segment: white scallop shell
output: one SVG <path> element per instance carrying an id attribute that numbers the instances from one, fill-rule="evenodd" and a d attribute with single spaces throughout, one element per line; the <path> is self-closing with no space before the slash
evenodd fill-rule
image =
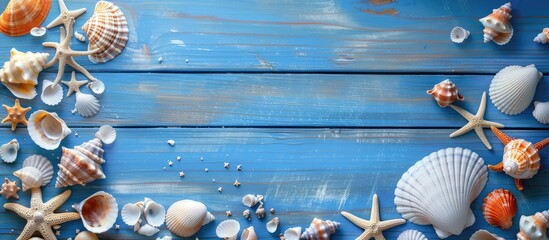
<path id="1" fill-rule="evenodd" d="M 148 198 L 145 198 L 144 205 L 144 216 L 148 224 L 149 224 L 154 227 L 158 227 L 164 224 L 166 211 L 165 212 L 165 208 L 161 205 Z"/>
<path id="2" fill-rule="evenodd" d="M 257 203 L 261 201 L 259 198 L 261 197 L 262 200 L 262 196 L 260 195 L 259 195 L 248 194 L 243 197 L 242 202 L 244 205 L 248 207 L 252 207 L 257 204 Z"/>
<path id="3" fill-rule="evenodd" d="M 283 237 L 284 235 L 285 240 L 299 240 L 302 232 L 302 228 L 300 227 L 292 227 L 294 228 L 290 228 L 285 231 Z"/>
<path id="4" fill-rule="evenodd" d="M 159 232 L 160 230 L 157 228 L 149 224 L 145 224 L 139 228 L 137 232 L 142 235 L 147 236 L 151 236 Z"/>
<path id="5" fill-rule="evenodd" d="M 54 83 L 48 80 L 44 80 L 43 83 L 42 89 L 41 100 L 46 104 L 52 106 L 54 106 L 60 103 L 63 98 L 63 91 L 62 87 L 58 84 L 53 87 L 51 87 Z"/>
<path id="6" fill-rule="evenodd" d="M 30 30 L 30 34 L 34 37 L 42 37 L 46 34 L 47 30 L 45 27 L 34 27 Z"/>
<path id="7" fill-rule="evenodd" d="M 433 225 L 439 238 L 445 238 L 451 235 L 460 235 L 464 228 L 471 226 L 475 221 L 470 205 L 480 193 L 486 184 L 488 172 L 483 159 L 477 154 L 467 149 L 458 148 L 443 149 L 432 153 L 416 163 L 402 176 L 397 185 L 395 192 L 395 204 L 399 213 L 407 220 L 420 225 Z"/>
<path id="8" fill-rule="evenodd" d="M 8 163 L 12 163 L 16 160 L 18 152 L 20 146 L 17 140 L 18 139 L 12 139 L 11 141 L 7 143 L 0 146 L 0 157 L 4 162 Z"/>
<path id="9" fill-rule="evenodd" d="M 470 32 L 466 30 L 461 27 L 456 27 L 454 28 L 453 28 L 450 35 L 452 42 L 457 43 L 461 43 L 469 37 L 470 33 Z"/>
<path id="10" fill-rule="evenodd" d="M 100 109 L 100 105 L 99 102 L 96 97 L 90 94 L 80 93 L 82 92 L 77 92 L 76 95 L 76 100 L 75 107 L 77 111 L 81 116 L 86 117 L 90 117 L 94 116 L 98 113 Z"/>
<path id="11" fill-rule="evenodd" d="M 47 185 L 51 180 L 53 176 L 54 171 L 51 163 L 48 159 L 40 155 L 32 155 L 26 159 L 23 163 L 23 168 L 13 173 L 16 176 L 22 180 L 23 191 L 33 188 Z"/>
<path id="12" fill-rule="evenodd" d="M 268 222 L 267 221 L 266 228 L 269 233 L 273 233 L 276 232 L 276 231 L 278 227 L 279 222 L 279 218 L 277 217 L 275 217 L 275 218 Z"/>
<path id="13" fill-rule="evenodd" d="M 109 144 L 113 143 L 116 139 L 117 135 L 115 130 L 112 126 L 108 125 L 102 125 L 99 130 L 95 135 L 98 139 L 100 139 L 103 143 L 108 144 Z"/>
<path id="14" fill-rule="evenodd" d="M 397 240 L 428 240 L 423 233 L 420 232 L 416 230 L 407 230 L 403 232 L 398 236 Z"/>
<path id="15" fill-rule="evenodd" d="M 256 240 L 258 239 L 257 235 L 253 226 L 247 227 L 249 228 L 244 229 L 241 235 L 241 240 Z"/>
<path id="16" fill-rule="evenodd" d="M 71 131 L 62 119 L 60 119 L 56 113 L 52 113 L 42 110 L 38 110 L 30 115 L 27 129 L 32 140 L 39 146 L 47 150 L 51 150 L 55 149 L 59 147 L 60 143 L 65 137 L 71 133 Z"/>
<path id="17" fill-rule="evenodd" d="M 176 235 L 182 237 L 189 237 L 193 235 L 199 231 L 202 226 L 207 224 L 216 218 L 209 212 L 208 212 L 206 207 L 203 203 L 191 200 L 181 200 L 171 205 L 168 210 L 166 216 L 166 224 L 169 230 Z"/>
<path id="18" fill-rule="evenodd" d="M 105 232 L 111 228 L 114 224 L 118 216 L 118 205 L 115 198 L 111 195 L 103 191 L 100 191 L 93 194 L 78 204 L 74 204 L 72 207 L 80 214 L 84 227 L 89 231 L 95 233 L 101 233 Z"/>
<path id="19" fill-rule="evenodd" d="M 477 231 L 471 236 L 470 240 L 505 240 L 505 239 L 498 236 L 487 231 L 483 229 Z"/>
<path id="20" fill-rule="evenodd" d="M 232 220 L 226 220 L 222 222 L 218 225 L 216 229 L 216 233 L 217 237 L 218 237 L 225 240 L 236 240 L 237 238 L 238 233 L 240 230 L 240 225 L 238 221 L 234 220 L 230 219 Z"/>
<path id="21" fill-rule="evenodd" d="M 494 77 L 490 85 L 489 94 L 492 102 L 496 107 L 497 109 L 506 114 L 515 115 L 524 111 L 530 104 L 533 100 L 537 85 L 543 74 L 537 70 L 533 64 L 525 67 L 519 66 L 509 66 L 499 71 Z"/>
<path id="22" fill-rule="evenodd" d="M 124 206 L 121 211 L 121 217 L 122 219 L 127 225 L 132 226 L 136 225 L 141 217 L 142 212 L 142 208 L 135 204 L 130 203 L 125 205 Z"/>
<path id="23" fill-rule="evenodd" d="M 534 104 L 535 108 L 533 112 L 533 115 L 537 121 L 543 124 L 545 124 L 549 123 L 549 102 L 541 102 L 536 101 Z"/>
<path id="24" fill-rule="evenodd" d="M 93 93 L 101 95 L 105 90 L 105 86 L 103 82 L 99 80 L 95 80 L 87 85 L 88 87 Z"/>

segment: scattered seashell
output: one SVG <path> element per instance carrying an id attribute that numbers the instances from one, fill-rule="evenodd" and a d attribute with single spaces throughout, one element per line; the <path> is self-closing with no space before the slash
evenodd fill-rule
<path id="1" fill-rule="evenodd" d="M 174 146 L 175 145 L 175 141 L 171 139 L 167 141 L 167 144 L 171 145 L 169 146 Z"/>
<path id="2" fill-rule="evenodd" d="M 86 41 L 86 37 L 82 34 L 76 31 L 74 33 L 75 38 L 79 41 L 81 42 L 85 42 Z"/>
<path id="3" fill-rule="evenodd" d="M 229 217 L 233 216 L 232 215 L 231 210 L 227 210 L 226 212 L 226 216 Z"/>
<path id="4" fill-rule="evenodd" d="M 76 95 L 76 99 L 75 108 L 76 110 L 81 116 L 86 117 L 92 117 L 96 115 L 99 111 L 100 110 L 100 106 L 99 102 L 96 97 L 90 94 L 80 93 L 82 92 L 77 92 Z"/>
<path id="5" fill-rule="evenodd" d="M 0 71 L 0 80 L 10 91 L 14 95 L 18 98 L 31 99 L 37 95 L 35 87 L 38 84 L 37 79 L 40 72 L 45 68 L 49 55 L 48 53 L 33 53 L 29 51 L 25 53 L 17 51 L 14 47 L 10 52 L 10 60 L 4 63 L 3 67 Z"/>
<path id="6" fill-rule="evenodd" d="M 511 115 L 515 115 L 521 113 L 529 106 L 533 99 L 536 91 L 536 87 L 543 74 L 537 70 L 533 64 L 525 67 L 519 66 L 508 66 L 498 72 L 494 77 L 490 85 L 489 93 L 492 103 L 495 105 L 497 109 L 506 114 Z"/>
<path id="7" fill-rule="evenodd" d="M 237 165 L 237 171 L 241 171 L 242 169 L 242 165 Z"/>
<path id="8" fill-rule="evenodd" d="M 18 139 L 12 139 L 11 141 L 7 143 L 0 146 L 0 157 L 4 162 L 8 163 L 12 163 L 16 160 L 18 152 L 20 146 L 17 140 Z"/>
<path id="9" fill-rule="evenodd" d="M 549 28 L 544 28 L 543 31 L 536 36 L 533 41 L 536 42 L 540 43 L 545 44 L 549 41 Z"/>
<path id="10" fill-rule="evenodd" d="M 99 95 L 105 92 L 105 86 L 103 82 L 99 80 L 95 79 L 97 80 L 93 81 L 87 85 L 90 90 L 94 93 Z"/>
<path id="11" fill-rule="evenodd" d="M 60 103 L 63 98 L 63 90 L 61 86 L 59 85 L 52 86 L 53 84 L 54 83 L 48 80 L 44 80 L 43 83 L 42 89 L 41 100 L 46 104 L 50 106 L 54 106 Z"/>
<path id="12" fill-rule="evenodd" d="M 125 223 L 130 226 L 132 226 L 136 225 L 141 217 L 142 213 L 142 208 L 135 204 L 129 203 L 125 205 L 124 205 L 121 211 L 121 217 L 124 222 Z"/>
<path id="13" fill-rule="evenodd" d="M 85 228 L 89 231 L 95 233 L 101 233 L 105 232 L 111 228 L 114 224 L 118 215 L 118 205 L 115 198 L 111 195 L 103 191 L 99 191 L 84 200 L 79 204 L 75 204 L 72 206 L 81 216 L 82 221 Z"/>
<path id="14" fill-rule="evenodd" d="M 33 27 L 39 26 L 46 18 L 51 6 L 51 0 L 10 0 L 4 11 L 0 16 L 0 32 L 1 32 L 9 36 L 21 36 L 30 32 Z"/>
<path id="15" fill-rule="evenodd" d="M 543 124 L 548 124 L 549 122 L 549 102 L 540 102 L 536 101 L 535 103 L 534 101 L 534 108 L 533 115 L 537 121 Z"/>
<path id="16" fill-rule="evenodd" d="M 257 208 L 255 213 L 259 220 L 260 219 L 261 219 L 265 217 L 265 210 L 262 203 L 261 203 L 258 208 Z"/>
<path id="17" fill-rule="evenodd" d="M 529 216 L 521 216 L 520 221 L 520 230 L 517 236 L 518 240 L 547 240 L 547 228 L 549 228 L 549 210 L 541 212 L 537 212 L 535 215 Z"/>
<path id="18" fill-rule="evenodd" d="M 403 232 L 398 236 L 397 240 L 428 240 L 423 233 L 420 232 L 416 230 L 407 230 Z"/>
<path id="19" fill-rule="evenodd" d="M 226 240 L 236 240 L 237 238 L 238 233 L 240 230 L 240 225 L 238 221 L 234 220 L 225 220 L 218 225 L 216 229 L 216 235 L 220 238 Z"/>
<path id="20" fill-rule="evenodd" d="M 505 239 L 498 236 L 487 231 L 483 229 L 477 231 L 471 236 L 470 240 L 505 240 Z"/>
<path id="21" fill-rule="evenodd" d="M 497 9 L 493 9 L 492 13 L 486 17 L 479 19 L 479 20 L 483 25 L 485 27 L 483 31 L 484 33 L 484 42 L 486 43 L 490 41 L 493 41 L 499 45 L 504 45 L 509 42 L 513 34 L 513 29 L 509 21 L 511 17 L 511 4 L 510 2 L 503 5 Z"/>
<path id="22" fill-rule="evenodd" d="M 450 37 L 453 43 L 461 43 L 469 37 L 470 33 L 470 32 L 466 30 L 461 27 L 454 27 L 451 32 Z"/>
<path id="23" fill-rule="evenodd" d="M 157 228 L 149 224 L 145 224 L 139 228 L 137 232 L 142 235 L 147 236 L 151 236 L 159 232 L 160 230 Z"/>
<path id="24" fill-rule="evenodd" d="M 299 240 L 302 233 L 301 234 L 302 228 L 300 227 L 294 227 L 288 229 L 284 232 L 283 236 L 285 240 Z"/>
<path id="25" fill-rule="evenodd" d="M 189 237 L 193 235 L 199 231 L 202 226 L 207 224 L 216 219 L 212 214 L 208 212 L 206 207 L 203 203 L 191 200 L 181 200 L 171 205 L 167 212 L 166 217 L 166 224 L 169 230 L 176 235 L 180 237 Z"/>
<path id="26" fill-rule="evenodd" d="M 275 209 L 274 208 L 270 208 L 269 212 L 272 214 L 275 214 Z"/>
<path id="27" fill-rule="evenodd" d="M 341 224 L 338 222 L 327 220 L 326 221 L 316 218 L 314 218 L 309 227 L 309 228 L 305 229 L 300 238 L 302 239 L 311 240 L 328 240 L 330 239 L 330 235 L 334 234 Z"/>
<path id="28" fill-rule="evenodd" d="M 47 30 L 45 27 L 34 27 L 30 30 L 30 34 L 34 37 L 42 37 L 46 34 Z"/>
<path id="29" fill-rule="evenodd" d="M 168 160 L 168 165 L 171 166 L 173 166 L 174 163 L 170 160 L 169 162 Z"/>
<path id="30" fill-rule="evenodd" d="M 7 199 L 11 197 L 12 197 L 16 199 L 19 199 L 17 192 L 21 189 L 17 186 L 16 181 L 11 181 L 7 178 L 5 178 L 5 183 L 3 183 L 1 187 L 0 194 L 3 194 L 6 200 Z"/>
<path id="31" fill-rule="evenodd" d="M 182 171 L 180 171 L 179 174 L 180 177 L 184 177 L 185 175 L 186 174 Z"/>
<path id="32" fill-rule="evenodd" d="M 135 224 L 134 227 L 133 231 L 136 232 L 140 229 L 141 225 L 141 221 L 138 221 L 138 224 Z"/>
<path id="33" fill-rule="evenodd" d="M 163 206 L 148 198 L 145 198 L 144 205 L 144 216 L 147 223 L 154 227 L 160 227 L 163 223 L 164 225 L 166 211 L 164 207 Z"/>
<path id="34" fill-rule="evenodd" d="M 40 155 L 32 155 L 26 159 L 23 163 L 23 168 L 13 173 L 16 176 L 21 179 L 23 191 L 33 188 L 38 188 L 47 185 L 51 180 L 53 176 L 53 168 L 51 162 L 46 158 Z"/>
<path id="35" fill-rule="evenodd" d="M 249 207 L 253 207 L 254 206 L 263 199 L 263 196 L 259 195 L 248 194 L 243 197 L 242 202 L 245 206 Z"/>
<path id="36" fill-rule="evenodd" d="M 63 120 L 58 117 L 57 113 L 52 113 L 42 110 L 38 110 L 30 115 L 27 129 L 32 140 L 39 146 L 47 150 L 51 150 L 55 149 L 59 147 L 60 143 L 65 137 L 71 133 L 71 130 L 67 126 Z"/>
<path id="37" fill-rule="evenodd" d="M 95 136 L 102 142 L 106 144 L 112 144 L 116 139 L 117 135 L 115 130 L 112 126 L 108 125 L 104 125 L 99 128 L 98 132 L 96 132 Z"/>
<path id="38" fill-rule="evenodd" d="M 451 235 L 460 235 L 464 228 L 471 226 L 475 221 L 470 205 L 480 193 L 486 184 L 488 172 L 483 159 L 477 154 L 468 149 L 456 148 L 447 148 L 432 153 L 416 163 L 404 173 L 397 185 L 395 192 L 395 204 L 399 213 L 407 220 L 420 225 L 432 224 L 440 238 L 445 238 Z M 433 199 L 437 199 L 437 204 L 433 204 Z"/>
<path id="39" fill-rule="evenodd" d="M 484 200 L 482 208 L 483 215 L 485 219 L 490 225 L 495 227 L 499 227 L 503 229 L 507 229 L 511 228 L 512 224 L 512 218 L 516 215 L 517 211 L 517 206 L 515 198 L 508 190 L 498 189 L 488 194 L 488 196 Z"/>
<path id="40" fill-rule="evenodd" d="M 220 186 L 218 189 L 218 193 L 219 191 L 221 193 L 223 190 L 222 186 L 221 188 Z"/>
<path id="41" fill-rule="evenodd" d="M 258 237 L 253 226 L 247 227 L 249 228 L 244 229 L 241 235 L 241 240 L 257 240 L 258 238 Z"/>
<path id="42" fill-rule="evenodd" d="M 267 222 L 266 226 L 267 230 L 269 233 L 273 233 L 276 232 L 277 229 L 279 224 L 279 219 L 280 218 L 276 217 L 275 218 L 268 222 Z"/>
<path id="43" fill-rule="evenodd" d="M 249 220 L 251 219 L 251 213 L 249 209 L 247 209 L 243 211 L 243 217 Z"/>
<path id="44" fill-rule="evenodd" d="M 95 7 L 93 16 L 82 26 L 82 30 L 86 33 L 89 41 L 88 50 L 100 49 L 97 52 L 88 56 L 93 63 L 104 63 L 116 57 L 125 47 L 128 40 L 128 24 L 125 16 L 121 10 L 117 6 L 110 2 L 104 1 L 98 1 Z"/>
<path id="45" fill-rule="evenodd" d="M 230 165 L 230 163 L 228 162 L 224 162 L 224 168 L 227 168 L 228 169 Z"/>
<path id="46" fill-rule="evenodd" d="M 435 85 L 432 89 L 427 91 L 427 93 L 433 96 L 437 102 L 440 107 L 445 107 L 451 104 L 457 100 L 462 101 L 464 100 L 464 97 L 459 94 L 457 88 L 454 83 L 453 83 L 448 79 L 447 79 Z"/>
<path id="47" fill-rule="evenodd" d="M 96 234 L 88 231 L 83 231 L 79 233 L 78 234 L 74 240 L 99 240 L 99 239 Z"/>

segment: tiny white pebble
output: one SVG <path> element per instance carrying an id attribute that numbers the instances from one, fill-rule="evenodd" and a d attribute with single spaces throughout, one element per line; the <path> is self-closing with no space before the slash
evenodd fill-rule
<path id="1" fill-rule="evenodd" d="M 62 233 L 58 230 L 56 230 L 55 235 L 58 236 Z"/>
<path id="2" fill-rule="evenodd" d="M 224 162 L 224 168 L 229 168 L 230 163 L 228 162 Z"/>
<path id="3" fill-rule="evenodd" d="M 219 187 L 218 190 L 220 193 L 224 190 L 223 189 L 222 187 Z"/>
<path id="4" fill-rule="evenodd" d="M 173 166 L 174 163 L 170 160 L 168 163 L 169 166 Z"/>
<path id="5" fill-rule="evenodd" d="M 163 58 L 161 57 L 158 58 L 158 63 L 162 63 L 163 62 Z"/>
<path id="6" fill-rule="evenodd" d="M 74 136 L 78 136 L 78 132 L 76 132 L 75 131 Z"/>
<path id="7" fill-rule="evenodd" d="M 163 167 L 163 170 L 166 170 L 166 167 Z"/>
<path id="8" fill-rule="evenodd" d="M 120 225 L 116 224 L 115 226 L 115 230 L 119 230 L 120 229 Z"/>
<path id="9" fill-rule="evenodd" d="M 213 180 L 211 181 L 215 183 L 217 181 L 215 179 L 211 179 Z"/>
<path id="10" fill-rule="evenodd" d="M 175 144 L 175 141 L 170 139 L 170 140 L 167 141 L 168 144 L 172 146 L 176 145 Z"/>
<path id="11" fill-rule="evenodd" d="M 208 172 L 208 168 L 205 168 L 205 172 Z"/>
<path id="12" fill-rule="evenodd" d="M 76 229 L 75 232 L 76 234 L 80 233 L 81 230 L 80 229 Z"/>
<path id="13" fill-rule="evenodd" d="M 237 170 L 239 171 L 243 170 L 241 168 L 243 167 L 241 165 L 237 165 Z"/>
<path id="14" fill-rule="evenodd" d="M 200 157 L 200 160 L 203 161 L 205 159 L 202 157 Z"/>
<path id="15" fill-rule="evenodd" d="M 184 61 L 187 63 L 190 61 L 187 59 Z"/>
<path id="16" fill-rule="evenodd" d="M 181 156 L 177 156 L 177 160 L 180 161 L 182 159 Z"/>
<path id="17" fill-rule="evenodd" d="M 70 111 L 72 112 L 70 113 L 75 114 L 77 111 L 77 109 L 74 109 Z"/>

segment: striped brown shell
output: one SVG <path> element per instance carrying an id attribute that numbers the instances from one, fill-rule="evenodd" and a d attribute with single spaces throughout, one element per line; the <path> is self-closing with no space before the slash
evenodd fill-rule
<path id="1" fill-rule="evenodd" d="M 464 100 L 464 97 L 459 94 L 457 88 L 454 83 L 453 83 L 448 79 L 447 79 L 435 85 L 432 89 L 427 91 L 427 93 L 433 96 L 439 105 L 441 107 L 445 107 L 451 104 L 457 100 L 461 100 L 460 101 Z"/>
<path id="2" fill-rule="evenodd" d="M 1 32 L 9 36 L 19 36 L 28 34 L 33 27 L 38 27 L 44 21 L 47 16 L 51 6 L 51 0 L 11 0 L 4 11 L 0 16 L 0 32 Z"/>
<path id="3" fill-rule="evenodd" d="M 488 223 L 492 226 L 499 227 L 503 229 L 507 229 L 511 228 L 512 224 L 512 218 L 516 215 L 517 211 L 517 205 L 516 200 L 512 193 L 507 190 L 501 189 L 497 189 L 488 194 L 488 195 L 484 200 L 482 207 L 483 216 Z"/>

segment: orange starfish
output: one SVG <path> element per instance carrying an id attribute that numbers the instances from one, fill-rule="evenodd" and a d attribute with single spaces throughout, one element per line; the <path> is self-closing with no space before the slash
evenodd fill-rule
<path id="1" fill-rule="evenodd" d="M 31 107 L 23 108 L 22 108 L 20 104 L 19 99 L 16 99 L 13 107 L 10 107 L 4 104 L 1 106 L 5 108 L 8 113 L 7 117 L 3 119 L 1 123 L 10 122 L 12 123 L 12 128 L 10 130 L 15 131 L 17 124 L 20 123 L 27 125 L 27 122 L 26 115 L 31 109 Z"/>

